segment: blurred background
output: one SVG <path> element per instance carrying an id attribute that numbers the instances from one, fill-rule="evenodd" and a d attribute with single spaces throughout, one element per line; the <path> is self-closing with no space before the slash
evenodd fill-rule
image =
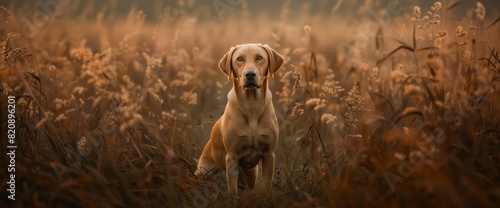
<path id="1" fill-rule="evenodd" d="M 239 0 L 211 0 L 207 1 L 197 0 L 157 1 L 123 0 L 96 1 L 68 0 L 61 0 L 60 3 L 71 3 L 72 7 L 67 11 L 76 16 L 86 9 L 91 19 L 95 13 L 102 11 L 106 11 L 108 16 L 111 14 L 127 15 L 131 9 L 141 10 L 147 15 L 147 19 L 151 21 L 156 21 L 159 16 L 167 11 L 173 11 L 179 15 L 187 15 L 199 17 L 199 20 L 205 20 L 218 19 L 217 7 L 223 8 L 227 5 L 228 11 L 223 15 L 236 16 L 240 16 L 242 12 L 239 8 L 244 4 L 248 11 L 248 15 L 251 17 L 262 15 L 279 18 L 284 5 L 291 11 L 285 16 L 292 20 L 306 13 L 308 14 L 344 17 L 362 17 L 368 15 L 372 12 L 390 5 L 402 6 L 404 10 L 410 9 L 417 5 L 423 8 L 429 8 L 436 0 L 394 0 L 384 1 L 362 0 L 317 0 L 313 1 L 281 0 L 272 1 L 262 0 L 249 1 Z M 24 8 L 39 9 L 40 4 L 48 4 L 57 0 L 42 0 L 38 1 L 20 0 L 4 0 L 2 5 L 17 9 Z M 454 10 L 458 17 L 464 17 L 472 14 L 468 9 L 475 7 L 476 1 L 469 0 L 465 1 L 453 0 L 440 1 L 446 3 L 461 2 Z M 494 16 L 499 13 L 500 9 L 496 0 L 483 0 L 482 2 L 486 8 L 486 13 Z"/>

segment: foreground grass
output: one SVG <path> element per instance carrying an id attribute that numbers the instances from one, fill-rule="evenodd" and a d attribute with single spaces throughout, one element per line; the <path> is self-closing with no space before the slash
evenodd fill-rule
<path id="1" fill-rule="evenodd" d="M 0 73 L 2 84 L 0 97 L 2 132 L 6 132 L 7 95 L 16 95 L 16 117 L 18 151 L 16 158 L 16 202 L 2 201 L 8 205 L 39 207 L 200 207 L 239 206 L 243 207 L 368 206 L 455 206 L 460 207 L 493 206 L 500 203 L 500 105 L 500 58 L 498 54 L 499 34 L 497 25 L 490 26 L 480 13 L 466 21 L 451 21 L 446 15 L 454 7 L 450 5 L 433 5 L 429 20 L 420 15 L 427 8 L 414 9 L 411 21 L 406 15 L 392 22 L 402 31 L 395 31 L 378 25 L 372 36 L 347 38 L 359 32 L 355 26 L 347 30 L 346 37 L 336 37 L 333 30 L 320 30 L 315 26 L 342 24 L 330 19 L 311 16 L 308 24 L 296 25 L 283 21 L 271 26 L 264 17 L 252 22 L 247 19 L 231 19 L 221 23 L 197 20 L 188 16 L 167 17 L 165 25 L 144 23 L 144 13 L 132 11 L 126 21 L 108 21 L 97 18 L 96 22 L 64 18 L 48 24 L 31 41 L 22 36 L 15 15 L 4 9 L 4 16 L 10 20 L 0 35 L 2 50 Z M 230 86 L 216 68 L 216 63 L 229 47 L 242 42 L 267 42 L 287 58 L 286 67 L 279 72 L 272 84 L 276 109 L 280 122 L 280 144 L 272 194 L 258 189 L 242 193 L 238 201 L 226 193 L 224 177 L 216 174 L 204 181 L 195 178 L 192 173 L 212 125 L 219 116 L 225 103 L 225 94 Z M 242 27 L 239 35 L 234 26 L 243 24 L 252 29 L 252 37 Z M 4 168 L 0 176 L 3 185 L 8 181 L 8 172 Z M 7 139 L 2 139 L 2 146 L 7 147 Z M 8 195 L 5 189 L 1 189 L 2 196 Z M 1 154 L 6 155 L 6 148 L 1 148 Z M 2 164 L 9 162 L 2 157 Z"/>

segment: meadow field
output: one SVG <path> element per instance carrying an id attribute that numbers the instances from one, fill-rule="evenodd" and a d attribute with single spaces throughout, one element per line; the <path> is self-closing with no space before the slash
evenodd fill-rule
<path id="1" fill-rule="evenodd" d="M 285 0 L 272 2 L 233 0 L 198 1 L 194 0 L 150 3 L 135 1 L 111 1 L 107 2 L 48 0 L 37 3 L 0 3 L 0 121 L 1 207 L 418 207 L 497 207 L 500 203 L 500 10 L 494 1 L 478 2 L 450 0 L 440 2 L 399 0 L 383 1 L 322 1 L 300 2 Z M 215 174 L 201 180 L 194 176 L 198 157 L 209 138 L 211 128 L 222 114 L 227 100 L 226 95 L 232 85 L 216 64 L 231 47 L 243 43 L 266 43 L 285 57 L 285 64 L 269 83 L 280 128 L 280 136 L 272 191 L 263 191 L 259 181 L 256 189 L 243 191 L 237 200 L 228 194 L 224 176 Z"/>

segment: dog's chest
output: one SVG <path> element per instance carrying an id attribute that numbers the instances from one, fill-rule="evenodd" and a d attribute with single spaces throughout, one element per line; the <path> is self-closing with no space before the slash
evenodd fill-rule
<path id="1" fill-rule="evenodd" d="M 273 133 L 270 129 L 263 129 L 258 127 L 256 122 L 255 124 L 250 123 L 248 131 L 242 131 L 247 134 L 240 135 L 238 139 L 239 141 L 237 152 L 239 156 L 239 162 L 240 166 L 244 169 L 249 169 L 255 167 L 264 155 L 268 154 L 271 149 L 273 142 L 274 138 Z"/>

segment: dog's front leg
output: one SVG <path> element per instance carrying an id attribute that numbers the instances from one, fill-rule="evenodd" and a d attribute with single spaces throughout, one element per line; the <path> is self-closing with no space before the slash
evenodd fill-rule
<path id="1" fill-rule="evenodd" d="M 263 181 L 264 189 L 267 191 L 271 191 L 273 178 L 274 176 L 275 155 L 274 153 L 275 152 L 269 152 L 263 157 L 262 162 L 262 167 Z"/>
<path id="2" fill-rule="evenodd" d="M 238 168 L 239 166 L 238 161 L 238 157 L 233 153 L 228 153 L 226 156 L 226 175 L 228 190 L 229 193 L 233 195 L 237 196 L 237 191 L 238 191 L 237 187 L 238 183 Z"/>

